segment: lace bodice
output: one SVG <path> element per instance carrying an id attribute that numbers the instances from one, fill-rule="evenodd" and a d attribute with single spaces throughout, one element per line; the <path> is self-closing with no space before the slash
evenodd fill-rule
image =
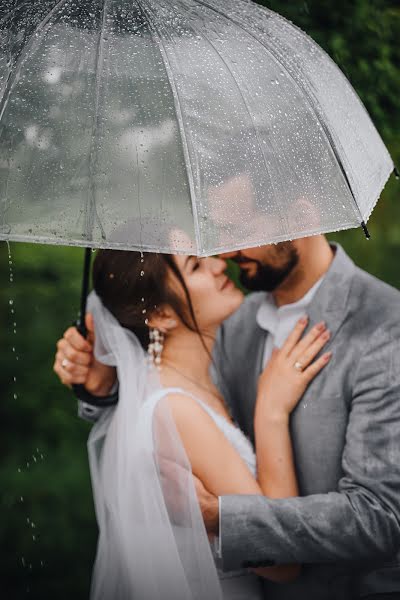
<path id="1" fill-rule="evenodd" d="M 230 422 L 225 418 L 199 399 L 195 398 L 195 399 L 207 412 L 231 444 L 239 454 L 247 465 L 253 475 L 256 476 L 256 456 L 252 444 L 240 428 L 236 425 Z"/>

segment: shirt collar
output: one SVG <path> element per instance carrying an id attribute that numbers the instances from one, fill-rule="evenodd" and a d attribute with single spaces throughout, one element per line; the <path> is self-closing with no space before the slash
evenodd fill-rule
<path id="1" fill-rule="evenodd" d="M 297 313 L 298 313 L 300 317 L 304 309 L 310 305 L 324 278 L 325 274 L 315 283 L 301 299 L 293 303 L 284 305 L 278 308 L 271 293 L 266 293 L 264 301 L 261 304 L 258 309 L 256 317 L 257 324 L 263 329 L 274 335 L 276 333 L 280 320 Z"/>

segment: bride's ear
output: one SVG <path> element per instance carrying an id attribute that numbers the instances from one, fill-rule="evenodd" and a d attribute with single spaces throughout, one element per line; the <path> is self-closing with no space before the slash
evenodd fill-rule
<path id="1" fill-rule="evenodd" d="M 175 313 L 172 308 L 168 306 L 162 307 L 157 307 L 154 311 L 151 316 L 148 320 L 148 327 L 157 329 L 165 334 L 167 334 L 178 326 L 178 319 Z"/>

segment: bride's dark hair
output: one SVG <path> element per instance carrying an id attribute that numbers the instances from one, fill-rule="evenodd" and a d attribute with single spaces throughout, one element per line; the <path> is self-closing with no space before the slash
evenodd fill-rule
<path id="1" fill-rule="evenodd" d="M 96 255 L 92 271 L 94 289 L 104 305 L 114 316 L 122 326 L 132 331 L 138 338 L 142 346 L 146 349 L 149 343 L 149 328 L 145 322 L 156 310 L 164 305 L 168 305 L 172 307 L 185 326 L 201 335 L 195 316 L 189 292 L 181 273 L 172 256 L 167 254 L 149 253 L 142 254 L 134 251 L 112 250 L 99 250 Z M 172 286 L 167 275 L 172 271 L 183 290 L 186 300 L 186 304 Z"/>

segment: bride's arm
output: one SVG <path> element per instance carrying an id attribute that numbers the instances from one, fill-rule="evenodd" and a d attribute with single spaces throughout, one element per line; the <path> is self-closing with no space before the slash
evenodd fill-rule
<path id="1" fill-rule="evenodd" d="M 272 498 L 281 498 L 299 495 L 289 428 L 289 417 L 303 395 L 308 385 L 328 362 L 331 354 L 327 352 L 314 361 L 315 358 L 329 339 L 330 334 L 322 323 L 317 325 L 301 340 L 302 334 L 307 324 L 306 320 L 300 319 L 280 350 L 275 349 L 266 367 L 259 378 L 254 421 L 254 425 L 259 482 L 265 495 Z M 301 370 L 296 369 L 295 365 L 301 365 Z"/>
<path id="2" fill-rule="evenodd" d="M 273 498 L 282 498 L 299 495 L 289 425 L 289 417 L 310 382 L 329 360 L 329 354 L 325 354 L 312 364 L 312 361 L 329 339 L 329 334 L 321 323 L 316 326 L 300 341 L 301 336 L 307 323 L 301 319 L 279 351 L 275 350 L 259 381 L 254 423 L 258 473 L 258 480 L 264 495 Z M 276 567 L 257 569 L 257 573 L 277 581 L 292 579 L 298 575 L 300 570 L 300 565 L 285 565 Z M 303 367 L 303 371 L 296 370 L 294 366 L 298 361 Z"/>

